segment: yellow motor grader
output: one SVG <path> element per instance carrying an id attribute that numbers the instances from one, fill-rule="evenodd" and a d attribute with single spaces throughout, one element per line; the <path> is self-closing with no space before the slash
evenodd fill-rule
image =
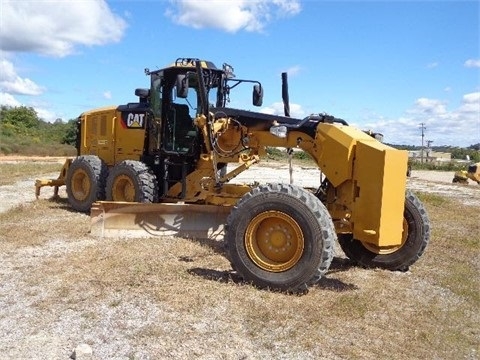
<path id="1" fill-rule="evenodd" d="M 137 89 L 138 102 L 86 111 L 78 119 L 77 157 L 66 161 L 58 179 L 37 181 L 37 196 L 42 186 L 66 186 L 68 200 L 73 209 L 84 212 L 91 211 L 92 233 L 105 236 L 124 236 L 128 229 L 141 229 L 152 234 L 174 233 L 180 235 L 216 238 L 223 233 L 226 252 L 234 270 L 247 281 L 259 287 L 292 292 L 303 292 L 327 272 L 333 257 L 333 244 L 337 238 L 346 255 L 361 266 L 405 270 L 422 255 L 430 237 L 430 224 L 424 207 L 414 194 L 406 190 L 407 153 L 390 147 L 377 140 L 374 135 L 354 128 L 345 121 L 326 114 L 313 114 L 301 120 L 289 117 L 287 74 L 282 74 L 282 90 L 286 116 L 272 115 L 227 107 L 232 90 L 241 84 L 253 84 L 252 103 L 256 106 L 262 106 L 263 88 L 260 82 L 236 78 L 230 65 L 224 63 L 221 69 L 208 61 L 181 57 L 168 67 L 156 71 L 144 70 L 151 80 L 149 89 Z M 299 187 L 289 183 L 239 184 L 230 181 L 256 163 L 266 154 L 266 147 L 298 148 L 310 154 L 320 169 L 320 186 L 315 189 Z"/>
<path id="2" fill-rule="evenodd" d="M 454 183 L 468 184 L 469 179 L 475 182 L 480 185 L 480 163 L 476 163 L 468 166 L 467 170 L 462 170 L 455 172 L 454 177 L 452 181 Z"/>

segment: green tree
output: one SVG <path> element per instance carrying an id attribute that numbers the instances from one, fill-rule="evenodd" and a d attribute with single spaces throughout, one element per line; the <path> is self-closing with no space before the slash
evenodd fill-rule
<path id="1" fill-rule="evenodd" d="M 455 159 L 463 159 L 461 160 L 467 159 L 467 155 L 472 162 L 476 162 L 480 161 L 480 155 L 479 151 L 472 148 L 453 148 L 452 150 L 451 148 L 452 158 Z"/>
<path id="2" fill-rule="evenodd" d="M 62 142 L 64 144 L 68 144 L 74 146 L 76 145 L 77 133 L 78 133 L 77 120 L 75 119 L 71 119 L 66 125 L 66 130 L 63 137 Z"/>
<path id="3" fill-rule="evenodd" d="M 36 112 L 33 108 L 29 107 L 22 106 L 18 107 L 13 107 L 1 105 L 0 110 L 0 120 L 2 124 L 10 124 L 16 127 L 20 130 L 25 129 L 34 129 L 39 127 L 41 121 L 38 116 Z"/>

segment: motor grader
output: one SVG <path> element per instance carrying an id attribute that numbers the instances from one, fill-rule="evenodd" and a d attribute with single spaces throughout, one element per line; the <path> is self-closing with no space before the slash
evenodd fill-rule
<path id="1" fill-rule="evenodd" d="M 467 170 L 460 170 L 454 173 L 454 177 L 452 181 L 454 183 L 468 184 L 469 179 L 475 182 L 480 185 L 480 161 L 479 163 L 471 164 L 468 166 Z"/>
<path id="2" fill-rule="evenodd" d="M 361 266 L 404 271 L 421 256 L 429 240 L 430 226 L 426 211 L 417 197 L 406 189 L 407 153 L 390 147 L 377 140 L 374 135 L 349 126 L 347 122 L 326 114 L 314 114 L 302 119 L 290 118 L 286 74 L 282 74 L 285 116 L 267 114 L 228 107 L 231 92 L 240 84 L 253 83 L 252 104 L 262 106 L 263 88 L 261 82 L 236 78 L 230 65 L 224 63 L 221 69 L 210 62 L 197 59 L 180 58 L 168 67 L 156 71 L 144 70 L 150 78 L 150 89 L 136 89 L 137 102 L 87 111 L 78 118 L 77 157 L 66 161 L 58 179 L 37 181 L 37 196 L 42 186 L 66 186 L 68 201 L 75 210 L 86 212 L 91 210 L 92 232 L 99 235 L 113 234 L 121 237 L 130 225 L 151 232 L 169 230 L 189 236 L 215 237 L 222 233 L 227 255 L 234 270 L 246 281 L 259 287 L 291 292 L 301 292 L 317 282 L 328 270 L 333 257 L 333 245 L 337 238 L 346 255 Z M 258 163 L 265 154 L 267 147 L 299 148 L 309 154 L 320 169 L 320 187 L 313 189 L 300 187 L 290 183 L 240 184 L 230 181 L 242 172 Z"/>

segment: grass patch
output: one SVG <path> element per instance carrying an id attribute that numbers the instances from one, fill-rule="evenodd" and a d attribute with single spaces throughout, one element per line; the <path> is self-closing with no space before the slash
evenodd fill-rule
<path id="1" fill-rule="evenodd" d="M 445 163 L 439 163 L 441 164 L 430 162 L 426 162 L 422 163 L 418 161 L 409 161 L 410 167 L 411 165 L 412 170 L 428 170 L 445 171 L 449 171 L 447 172 L 453 171 L 466 170 L 468 166 L 463 163 L 458 163 L 454 161 L 450 161 Z"/>
<path id="2" fill-rule="evenodd" d="M 429 204 L 429 205 L 437 207 L 444 206 L 452 201 L 449 200 L 451 199 L 446 198 L 446 197 L 431 193 L 417 193 L 417 197 L 425 204 Z"/>
<path id="3" fill-rule="evenodd" d="M 472 268 L 472 264 L 463 262 L 460 262 L 449 265 L 449 271 L 442 276 L 440 280 L 440 285 L 450 290 L 457 295 L 474 303 L 480 304 L 480 294 L 479 290 L 480 286 L 478 279 L 473 279 L 469 277 L 479 275 L 475 268 Z"/>
<path id="4" fill-rule="evenodd" d="M 452 199 L 447 199 L 437 195 L 419 194 L 419 198 L 423 201 L 427 209 L 432 225 L 432 238 L 425 256 L 425 260 L 428 266 L 436 269 L 434 276 L 436 282 L 441 286 L 451 291 L 463 299 L 479 306 L 480 302 L 480 281 L 479 277 L 480 267 L 478 260 L 480 256 L 480 215 L 470 206 L 464 205 Z M 433 274 L 424 274 L 433 280 Z"/>
<path id="5" fill-rule="evenodd" d="M 3 137 L 0 143 L 0 154 L 11 155 L 34 156 L 50 156 L 61 157 L 76 156 L 76 149 L 73 145 L 54 143 L 45 143 L 37 138 L 34 142 L 31 137 L 24 139 L 19 139 L 17 138 L 11 139 Z"/>
<path id="6" fill-rule="evenodd" d="M 283 163 L 288 164 L 288 160 L 289 156 L 285 148 L 281 148 L 267 147 L 267 157 L 264 159 L 268 162 L 269 161 Z M 299 150 L 297 151 L 293 151 L 292 156 L 292 163 L 295 165 L 312 167 L 316 167 L 318 166 L 313 159 L 308 153 L 304 151 Z"/>
<path id="7" fill-rule="evenodd" d="M 60 173 L 62 166 L 58 161 L 52 162 L 28 161 L 18 161 L 20 162 L 10 163 L 0 162 L 0 186 L 5 185 L 11 185 L 18 181 L 23 180 L 26 178 L 32 178 L 43 175 L 47 173 L 57 172 Z"/>
<path id="8" fill-rule="evenodd" d="M 83 237 L 88 230 L 88 225 L 89 217 L 85 215 L 71 212 L 66 199 L 59 199 L 58 201 L 38 200 L 31 204 L 20 205 L 13 208 L 6 212 L 0 214 L 0 251 L 12 251 L 20 248 L 33 247 L 38 247 L 43 245 L 57 237 L 63 238 L 67 237 L 78 238 Z"/>

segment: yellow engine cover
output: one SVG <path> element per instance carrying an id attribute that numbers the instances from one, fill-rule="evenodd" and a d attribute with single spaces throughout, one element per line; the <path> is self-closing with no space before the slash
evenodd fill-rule
<path id="1" fill-rule="evenodd" d="M 80 155 L 97 155 L 110 166 L 123 160 L 139 160 L 144 151 L 145 133 L 147 118 L 147 113 L 143 110 L 119 111 L 117 107 L 112 106 L 97 109 L 82 113 L 80 117 L 81 125 L 81 132 Z"/>

